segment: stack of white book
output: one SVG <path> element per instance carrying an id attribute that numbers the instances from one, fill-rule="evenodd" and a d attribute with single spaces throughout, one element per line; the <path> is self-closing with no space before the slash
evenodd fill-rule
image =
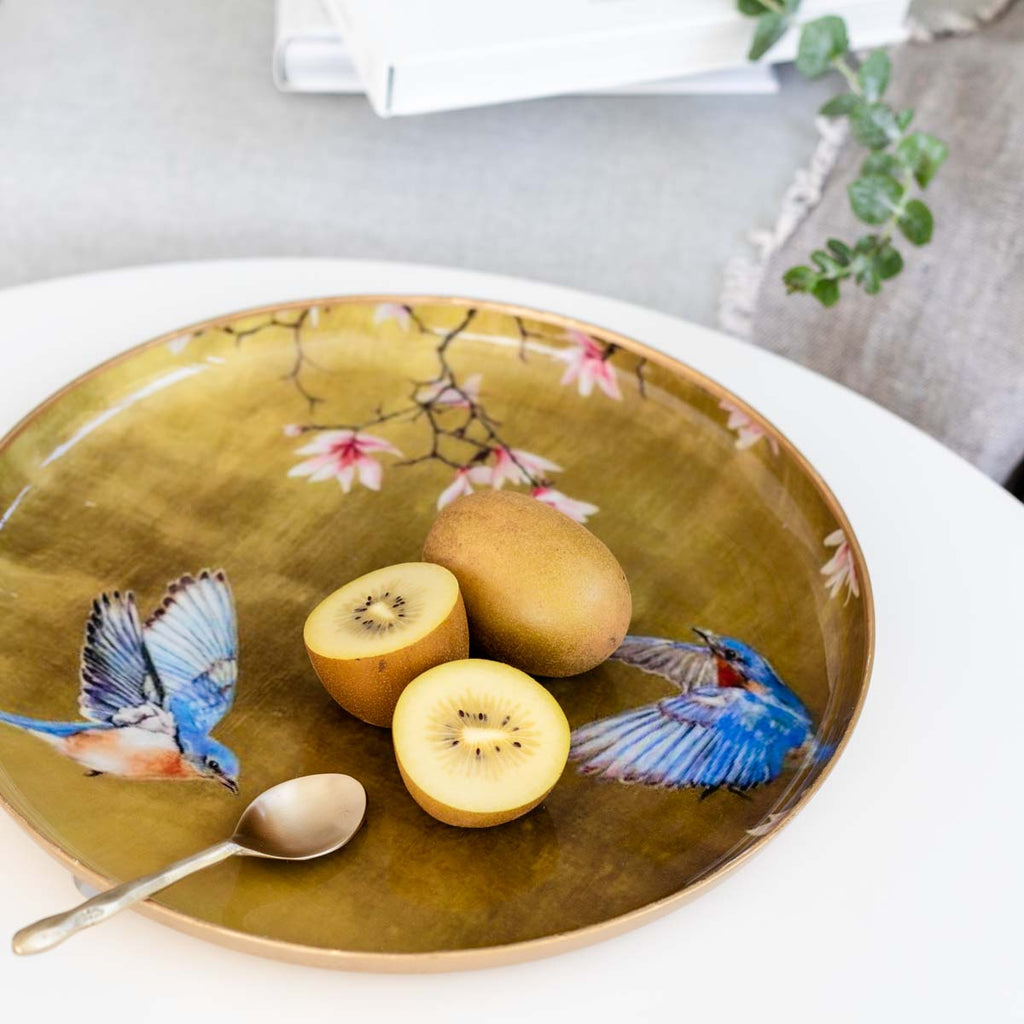
<path id="1" fill-rule="evenodd" d="M 670 93 L 774 92 L 778 86 L 769 63 L 793 59 L 798 33 L 790 32 L 758 66 L 745 60 L 755 22 L 738 14 L 733 0 L 414 0 L 277 0 L 277 31 L 273 66 L 276 84 L 284 90 L 324 92 L 364 92 L 380 116 L 415 114 L 560 94 L 621 92 Z M 903 40 L 907 0 L 802 0 L 800 22 L 833 12 L 845 18 L 855 48 L 866 48 Z"/>

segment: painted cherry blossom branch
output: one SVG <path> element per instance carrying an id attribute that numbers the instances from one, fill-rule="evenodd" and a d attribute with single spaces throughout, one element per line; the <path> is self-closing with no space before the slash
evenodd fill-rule
<path id="1" fill-rule="evenodd" d="M 634 371 L 637 381 L 637 386 L 640 397 L 647 399 L 646 382 L 644 375 L 644 370 L 648 362 L 647 357 L 640 357 L 636 363 Z"/>
<path id="2" fill-rule="evenodd" d="M 516 327 L 519 338 L 519 359 L 523 362 L 527 362 L 527 346 L 530 339 L 545 340 L 543 334 L 529 330 L 521 316 L 514 316 L 513 321 Z"/>
<path id="3" fill-rule="evenodd" d="M 311 313 L 311 309 L 305 309 L 291 326 L 294 354 L 294 362 L 289 372 L 284 375 L 282 379 L 290 381 L 308 403 L 311 413 L 316 405 L 322 403 L 324 399 L 314 395 L 308 391 L 303 382 L 301 376 L 304 365 L 308 363 L 321 371 L 325 369 L 310 358 L 306 352 L 302 342 L 301 331 Z"/>
<path id="4" fill-rule="evenodd" d="M 543 470 L 555 468 L 548 461 L 513 448 L 499 430 L 500 423 L 488 413 L 479 398 L 480 375 L 473 375 L 460 384 L 445 357 L 444 348 L 439 346 L 438 355 L 441 362 L 441 372 L 433 378 L 413 381 L 408 403 L 388 412 L 378 409 L 373 416 L 359 423 L 292 425 L 288 432 L 293 436 L 313 432 L 348 432 L 357 436 L 388 422 L 425 420 L 429 428 L 430 448 L 421 454 L 404 459 L 395 465 L 408 466 L 433 460 L 457 471 L 467 472 L 481 468 L 492 456 L 497 464 L 484 470 L 493 475 L 496 469 L 504 477 L 514 477 L 517 470 L 522 482 L 534 487 L 549 486 Z M 456 337 L 458 332 L 448 332 L 441 344 L 446 347 Z M 465 413 L 456 424 L 451 422 L 451 414 L 459 411 Z M 467 449 L 455 457 L 451 451 L 452 447 Z M 469 321 L 468 317 L 459 328 L 464 329 Z M 477 474 L 478 482 L 483 482 L 483 474 Z"/>
<path id="5" fill-rule="evenodd" d="M 372 417 L 357 424 L 316 424 L 292 425 L 288 430 L 294 437 L 306 432 L 335 431 L 363 432 L 390 421 L 425 418 L 431 430 L 431 448 L 423 454 L 403 460 L 399 465 L 412 465 L 434 459 L 456 470 L 468 470 L 483 462 L 497 448 L 504 449 L 521 472 L 525 481 L 536 487 L 547 482 L 519 458 L 499 433 L 500 422 L 489 414 L 479 399 L 480 375 L 472 375 L 461 385 L 447 359 L 447 349 L 467 328 L 476 314 L 476 309 L 470 309 L 458 324 L 443 334 L 437 348 L 439 371 L 433 378 L 413 381 L 408 404 L 386 413 L 379 406 Z M 443 438 L 473 448 L 473 454 L 462 460 L 453 459 L 441 450 Z M 445 425 L 440 417 L 444 412 L 458 409 L 465 409 L 465 416 L 457 426 Z M 478 424 L 483 437 L 474 437 L 469 431 Z M 412 314 L 409 319 L 424 331 L 430 333 Z M 401 307 L 408 312 L 410 307 Z"/>
<path id="6" fill-rule="evenodd" d="M 241 330 L 230 324 L 215 328 L 233 337 L 236 347 L 240 346 L 242 341 L 270 328 L 275 327 L 291 331 L 294 353 L 294 361 L 289 371 L 282 376 L 282 380 L 290 382 L 307 402 L 311 413 L 325 399 L 310 392 L 302 380 L 302 371 L 307 364 L 325 372 L 330 372 L 311 358 L 306 351 L 303 343 L 302 330 L 308 321 L 315 326 L 320 311 L 314 306 L 301 311 L 297 319 L 291 322 L 281 320 L 275 315 L 264 322 Z"/>
<path id="7" fill-rule="evenodd" d="M 398 467 L 435 461 L 454 471 L 455 477 L 438 498 L 439 508 L 477 486 L 527 486 L 533 496 L 584 522 L 598 507 L 568 497 L 553 487 L 550 476 L 563 468 L 545 457 L 512 446 L 503 433 L 502 423 L 489 413 L 480 398 L 481 374 L 474 374 L 460 381 L 447 358 L 450 347 L 476 318 L 477 310 L 470 308 L 456 325 L 442 332 L 426 326 L 411 307 L 389 303 L 378 309 L 374 322 L 392 319 L 407 329 L 414 324 L 421 332 L 440 336 L 437 346 L 438 372 L 433 378 L 412 381 L 407 403 L 386 412 L 379 406 L 372 416 L 358 423 L 313 423 L 288 425 L 285 429 L 287 436 L 317 435 L 297 452 L 310 458 L 291 469 L 290 475 L 309 477 L 310 483 L 335 477 L 347 494 L 357 476 L 361 484 L 376 491 L 380 487 L 382 471 L 377 456 L 386 453 L 399 457 Z M 385 439 L 367 432 L 375 427 L 394 422 L 415 422 L 423 419 L 428 428 L 429 447 L 410 458 Z M 602 364 L 596 375 L 605 393 L 610 393 L 607 381 L 616 379 L 607 361 L 611 354 L 602 348 L 590 352 L 567 371 L 571 380 L 592 381 L 585 361 Z M 524 324 L 522 338 L 528 333 Z"/>

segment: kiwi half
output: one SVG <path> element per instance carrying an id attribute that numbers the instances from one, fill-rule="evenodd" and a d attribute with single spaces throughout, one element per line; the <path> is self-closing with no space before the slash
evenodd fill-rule
<path id="1" fill-rule="evenodd" d="M 465 658 L 469 650 L 467 618 L 456 578 L 445 568 L 433 564 L 417 562 L 393 565 L 366 574 L 335 591 L 314 608 L 305 622 L 304 640 L 312 665 L 331 696 L 350 713 L 373 725 L 389 727 L 396 702 L 408 683 L 427 669 L 453 659 Z"/>
<path id="2" fill-rule="evenodd" d="M 487 827 L 511 821 L 537 806 L 557 783 L 568 758 L 570 729 L 563 711 L 547 690 L 526 674 L 506 664 L 480 659 L 466 659 L 439 665 L 416 678 L 403 692 L 395 709 L 392 732 L 397 762 L 407 789 L 420 806 L 438 820 L 463 827 Z"/>

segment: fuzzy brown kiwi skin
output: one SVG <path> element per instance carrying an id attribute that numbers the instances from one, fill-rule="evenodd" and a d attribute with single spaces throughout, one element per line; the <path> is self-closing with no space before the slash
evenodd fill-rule
<path id="1" fill-rule="evenodd" d="M 396 749 L 396 759 L 400 774 L 407 789 L 415 801 L 426 813 L 445 824 L 466 828 L 486 828 L 501 825 L 523 816 L 543 802 L 553 789 L 555 784 L 535 799 L 516 808 L 488 813 L 469 811 L 452 807 L 433 798 L 414 782 L 404 768 Z"/>
<path id="2" fill-rule="evenodd" d="M 442 565 L 455 575 L 466 603 L 474 648 L 491 659 L 507 662 L 532 675 L 559 678 L 584 673 L 607 659 L 621 645 L 632 615 L 631 595 L 626 575 L 612 553 L 593 533 L 567 516 L 523 493 L 504 491 L 483 491 L 456 499 L 437 516 L 425 543 L 422 560 Z"/>
<path id="3" fill-rule="evenodd" d="M 313 667 L 325 688 L 338 704 L 354 716 L 374 726 L 390 728 L 398 698 L 409 682 L 427 670 L 443 663 L 466 658 L 469 652 L 469 634 L 466 610 L 462 595 L 458 594 L 450 613 L 436 628 L 414 644 L 389 653 L 352 659 L 327 658 L 306 644 L 306 649 Z"/>

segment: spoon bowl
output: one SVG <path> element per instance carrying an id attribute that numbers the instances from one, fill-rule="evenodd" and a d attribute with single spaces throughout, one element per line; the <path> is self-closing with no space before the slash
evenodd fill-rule
<path id="1" fill-rule="evenodd" d="M 255 798 L 241 816 L 232 839 L 244 854 L 276 859 L 305 860 L 331 853 L 346 844 L 363 823 L 366 807 L 366 794 L 361 784 L 351 777 L 337 774 L 317 774 L 293 779 L 274 786 Z"/>

